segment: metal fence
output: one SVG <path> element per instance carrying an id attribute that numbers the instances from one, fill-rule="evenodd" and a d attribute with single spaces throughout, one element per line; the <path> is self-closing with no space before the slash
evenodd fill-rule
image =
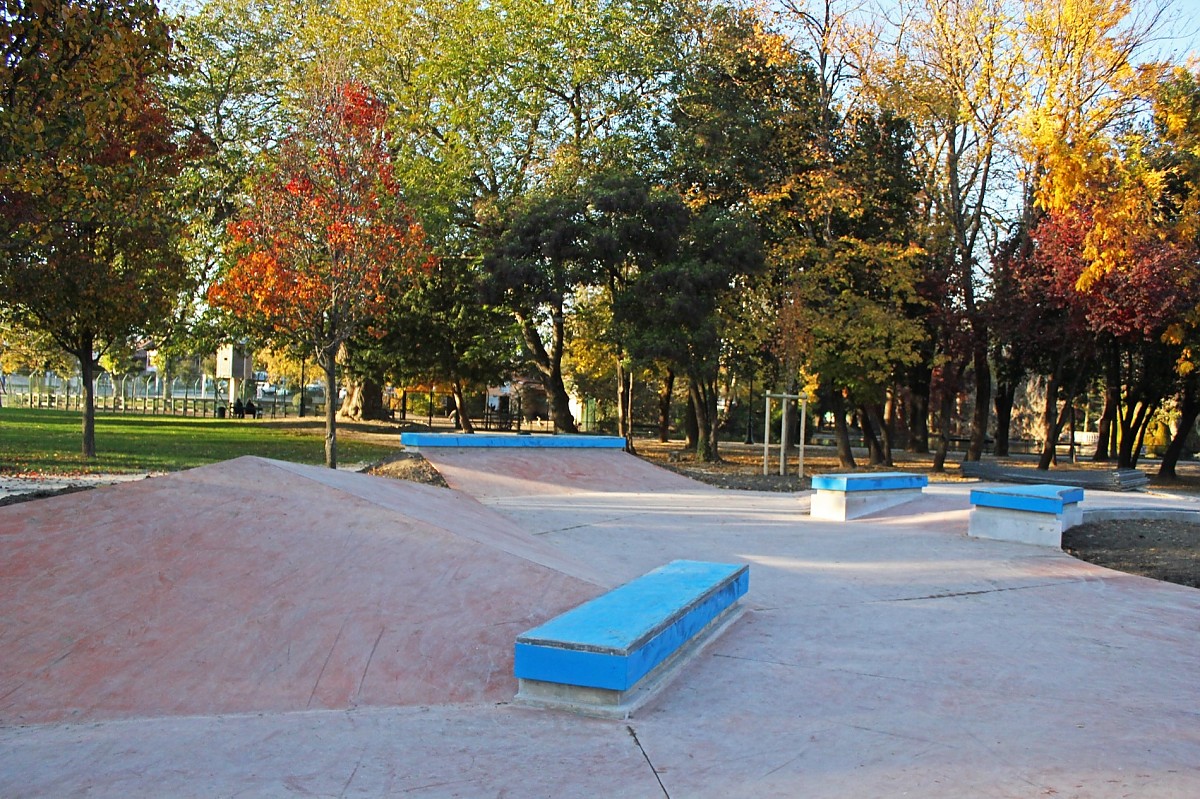
<path id="1" fill-rule="evenodd" d="M 95 411 L 122 414 L 215 417 L 228 411 L 229 403 L 227 399 L 216 399 L 211 397 L 189 396 L 178 397 L 105 395 L 97 393 L 94 402 Z M 10 391 L 0 398 L 4 405 L 35 409 L 54 409 L 76 411 L 83 411 L 84 398 L 82 393 L 64 391 L 16 393 Z M 285 398 L 266 397 L 253 400 L 261 418 L 284 418 L 297 415 L 296 408 Z M 318 409 L 306 404 L 306 413 L 316 413 Z"/>

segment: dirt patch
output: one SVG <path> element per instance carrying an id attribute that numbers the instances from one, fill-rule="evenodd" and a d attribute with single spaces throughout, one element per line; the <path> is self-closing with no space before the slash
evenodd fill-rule
<path id="1" fill-rule="evenodd" d="M 367 468 L 366 473 L 374 475 L 399 479 L 447 488 L 448 486 L 441 474 L 424 457 L 414 453 L 400 452 L 383 463 Z"/>
<path id="2" fill-rule="evenodd" d="M 0 507 L 17 504 L 33 500 L 47 498 L 90 490 L 96 487 L 91 485 L 81 485 L 58 488 L 37 490 L 0 497 Z"/>
<path id="3" fill-rule="evenodd" d="M 1200 589 L 1200 524 L 1174 521 L 1125 519 L 1089 523 L 1073 527 L 1064 533 L 1062 545 L 1065 551 L 1084 561 L 1116 570 Z"/>

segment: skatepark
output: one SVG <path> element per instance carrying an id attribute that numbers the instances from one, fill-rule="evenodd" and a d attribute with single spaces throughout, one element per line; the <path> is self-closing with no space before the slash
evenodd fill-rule
<path id="1" fill-rule="evenodd" d="M 368 796 L 461 797 L 1184 797 L 1200 793 L 1200 591 L 1086 565 L 1053 548 L 967 537 L 970 484 L 932 484 L 916 500 L 843 523 L 809 517 L 810 493 L 721 492 L 617 451 L 445 448 L 423 452 L 451 489 L 253 458 L 1 508 L 0 795 L 7 797 Z M 514 703 L 513 642 L 522 632 L 676 558 L 749 565 L 745 613 L 682 668 L 655 698 L 627 719 L 601 719 Z M 1192 499 L 1088 491 L 1083 508 L 1200 508 Z"/>

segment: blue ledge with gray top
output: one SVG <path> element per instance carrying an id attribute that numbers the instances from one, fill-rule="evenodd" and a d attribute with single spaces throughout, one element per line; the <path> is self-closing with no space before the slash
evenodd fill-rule
<path id="1" fill-rule="evenodd" d="M 815 518 L 838 521 L 844 521 L 919 498 L 928 483 L 927 475 L 899 472 L 882 473 L 849 473 L 820 475 L 812 477 L 812 487 L 816 492 L 811 501 L 810 515 Z"/>
<path id="2" fill-rule="evenodd" d="M 968 534 L 973 537 L 1017 542 L 1057 548 L 1061 548 L 1062 532 L 1082 522 L 1082 511 L 1078 505 L 1084 500 L 1084 490 L 1078 487 L 1050 484 L 995 487 L 971 490 L 970 495 L 972 510 L 970 515 Z"/>
<path id="3" fill-rule="evenodd" d="M 624 449 L 626 439 L 616 436 L 529 434 L 465 434 L 405 432 L 401 434 L 401 443 L 408 449 L 419 450 L 425 448 L 576 448 L 601 449 Z"/>
<path id="4" fill-rule="evenodd" d="M 519 683 L 518 701 L 525 704 L 563 709 L 594 715 L 624 718 L 643 704 L 677 672 L 679 666 L 736 618 L 739 599 L 749 590 L 749 566 L 681 560 L 669 563 L 516 637 L 514 671 Z"/>

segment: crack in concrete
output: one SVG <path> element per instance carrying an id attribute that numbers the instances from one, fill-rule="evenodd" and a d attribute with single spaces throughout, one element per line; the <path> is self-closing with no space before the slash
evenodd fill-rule
<path id="1" fill-rule="evenodd" d="M 310 696 L 306 705 L 306 709 L 310 709 L 322 677 L 333 655 L 337 645 L 350 619 L 349 613 L 344 619 L 332 645 L 314 683 Z"/>
<path id="2" fill-rule="evenodd" d="M 974 596 L 997 593 L 1027 590 L 1076 584 L 1079 580 L 1066 580 L 1055 582 L 1022 586 L 1003 587 L 970 591 L 949 592 L 911 597 L 904 597 L 892 599 L 877 600 L 872 603 L 888 603 Z"/>
<path id="3" fill-rule="evenodd" d="M 632 725 L 627 725 L 627 731 L 642 754 L 648 765 L 651 769 L 666 799 L 670 799 L 670 796 L 658 772 L 641 743 Z"/>
<path id="4" fill-rule="evenodd" d="M 387 627 L 381 627 L 379 634 L 375 640 L 362 673 L 356 694 L 356 699 L 361 696 L 367 674 L 381 640 L 385 633 Z"/>
<path id="5" fill-rule="evenodd" d="M 533 535 L 538 536 L 571 531 L 609 523 L 622 521 L 639 515 L 641 514 L 628 514 L 620 516 L 592 521 L 565 527 L 534 532 Z"/>

